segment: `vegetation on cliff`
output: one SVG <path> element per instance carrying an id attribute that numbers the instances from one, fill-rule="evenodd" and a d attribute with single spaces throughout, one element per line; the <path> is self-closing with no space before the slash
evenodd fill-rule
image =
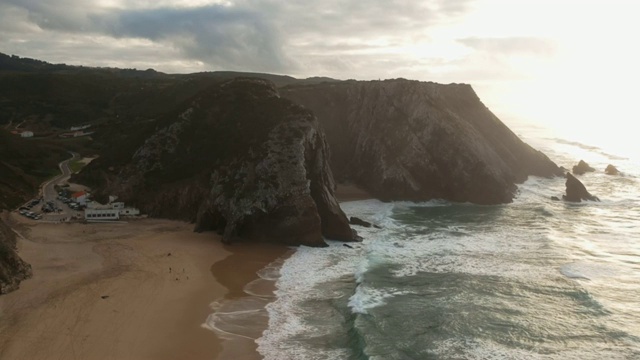
<path id="1" fill-rule="evenodd" d="M 43 181 L 59 173 L 57 165 L 60 161 L 68 156 L 65 149 L 58 143 L 47 141 L 34 141 L 30 139 L 24 139 L 9 133 L 5 130 L 0 128 L 0 211 L 4 209 L 12 209 L 34 196 Z"/>
<path id="2" fill-rule="evenodd" d="M 355 239 L 333 195 L 333 173 L 339 181 L 353 182 L 380 199 L 421 201 L 436 198 L 483 204 L 511 202 L 519 184 L 530 175 L 547 176 L 561 175 L 561 170 L 543 154 L 524 143 L 484 106 L 469 85 L 457 84 L 444 85 L 399 79 L 367 82 L 312 78 L 301 80 L 286 76 L 261 74 L 229 81 L 243 73 L 225 72 L 173 75 L 147 70 L 92 68 L 52 64 L 0 54 L 0 123 L 9 128 L 20 126 L 39 131 L 39 138 L 31 143 L 62 147 L 75 143 L 61 143 L 56 135 L 74 125 L 91 123 L 92 138 L 72 149 L 83 154 L 100 156 L 72 180 L 94 187 L 98 196 L 117 195 L 153 216 L 195 221 L 197 230 L 215 229 L 223 233 L 225 241 L 260 237 L 290 243 L 322 244 L 320 235 L 347 240 Z M 43 179 L 24 169 L 56 171 L 52 160 L 37 166 L 16 155 L 0 150 L 0 165 L 11 171 L 6 184 L 0 183 L 0 194 L 21 193 L 21 199 Z M 15 198 L 5 204 L 16 204 Z M 25 160 L 15 165 L 16 158 Z"/>
<path id="3" fill-rule="evenodd" d="M 355 236 L 333 195 L 334 186 L 332 174 L 328 164 L 328 150 L 324 136 L 314 116 L 307 110 L 287 100 L 280 98 L 273 84 L 265 80 L 241 78 L 217 84 L 202 92 L 157 123 L 157 129 L 138 143 L 128 162 L 121 163 L 114 161 L 115 156 L 104 156 L 87 166 L 78 178 L 106 194 L 118 194 L 123 200 L 137 204 L 151 216 L 179 218 L 196 222 L 196 230 L 219 230 L 223 235 L 223 241 L 230 242 L 240 238 L 283 242 L 289 244 L 324 245 L 322 237 L 344 240 L 354 240 Z"/>

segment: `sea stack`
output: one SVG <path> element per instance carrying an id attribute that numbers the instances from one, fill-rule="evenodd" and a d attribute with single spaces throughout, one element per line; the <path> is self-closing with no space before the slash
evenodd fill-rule
<path id="1" fill-rule="evenodd" d="M 594 168 L 589 165 L 589 164 L 582 160 L 580 160 L 578 164 L 573 167 L 572 170 L 573 174 L 579 175 L 583 175 L 587 172 L 594 172 L 595 170 Z"/>
<path id="2" fill-rule="evenodd" d="M 619 175 L 620 173 L 618 169 L 614 166 L 610 164 L 606 167 L 605 172 L 605 174 L 610 175 Z"/>
<path id="3" fill-rule="evenodd" d="M 566 186 L 566 195 L 563 195 L 563 200 L 571 202 L 581 202 L 582 200 L 589 201 L 600 201 L 597 197 L 590 194 L 587 190 L 585 186 L 575 177 L 571 174 L 567 172 L 566 177 L 567 179 L 565 184 Z"/>

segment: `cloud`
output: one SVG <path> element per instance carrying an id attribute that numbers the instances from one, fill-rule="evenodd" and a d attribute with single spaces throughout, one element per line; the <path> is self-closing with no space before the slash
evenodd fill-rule
<path id="1" fill-rule="evenodd" d="M 246 9 L 216 5 L 194 8 L 163 8 L 147 10 L 124 11 L 97 18 L 96 23 L 101 23 L 103 33 L 123 38 L 132 37 L 167 43 L 181 50 L 188 58 L 197 59 L 222 68 L 233 69 L 239 65 L 261 71 L 283 71 L 292 66 L 292 62 L 288 60 L 282 49 L 282 41 L 279 34 L 263 17 L 260 13 Z"/>
<path id="2" fill-rule="evenodd" d="M 48 47 L 53 53 L 58 45 L 68 49 L 68 37 L 91 39 L 110 37 L 114 41 L 105 41 L 105 46 L 132 39 L 146 39 L 156 44 L 156 48 L 174 49 L 166 55 L 180 56 L 182 61 L 203 63 L 211 70 L 225 69 L 293 73 L 303 73 L 315 69 L 330 68 L 333 62 L 342 73 L 357 70 L 355 55 L 364 54 L 363 60 L 373 53 L 379 56 L 375 63 L 384 63 L 386 57 L 397 57 L 385 49 L 426 41 L 429 37 L 428 29 L 451 17 L 458 16 L 464 12 L 471 0 L 392 0 L 350 1 L 328 0 L 320 2 L 265 0 L 233 0 L 225 2 L 207 3 L 200 1 L 188 7 L 188 1 L 137 2 L 134 9 L 127 2 L 110 0 L 111 6 L 102 6 L 100 2 L 88 2 L 80 0 L 5 0 L 0 6 L 0 13 L 17 12 L 23 13 L 21 26 L 37 27 L 31 36 L 23 36 L 23 42 L 17 45 L 9 40 L 0 40 L 0 46 L 27 49 L 30 43 L 42 45 L 42 39 L 53 41 Z M 120 52 L 110 56 L 116 62 L 135 53 L 135 48 Z M 85 46 L 78 43 L 78 50 L 83 50 Z M 326 59 L 327 55 L 339 58 Z M 19 26 L 5 25 L 3 28 Z M 75 56 L 71 50 L 69 57 Z"/>
<path id="3" fill-rule="evenodd" d="M 556 50 L 555 45 L 551 40 L 533 37 L 515 37 L 493 38 L 484 38 L 470 37 L 468 38 L 458 39 L 458 42 L 476 50 L 486 52 L 497 54 L 505 54 L 507 55 L 514 54 L 552 55 Z"/>
<path id="4" fill-rule="evenodd" d="M 143 9 L 107 9 L 95 7 L 83 7 L 78 1 L 70 0 L 55 3 L 27 1 L 10 0 L 14 7 L 28 11 L 28 19 L 44 30 L 83 35 L 90 34 L 111 36 L 118 39 L 136 38 L 145 39 L 167 45 L 179 50 L 186 58 L 198 60 L 209 64 L 213 67 L 229 69 L 250 68 L 259 71 L 284 71 L 293 65 L 283 53 L 278 32 L 257 12 L 232 6 L 210 5 L 193 8 L 189 7 L 176 8 L 170 7 Z"/>

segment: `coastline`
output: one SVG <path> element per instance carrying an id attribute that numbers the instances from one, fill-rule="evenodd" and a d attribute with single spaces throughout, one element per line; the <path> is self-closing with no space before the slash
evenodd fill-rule
<path id="1" fill-rule="evenodd" d="M 33 222 L 11 213 L 4 218 L 21 235 L 18 244 L 20 256 L 33 266 L 33 278 L 23 282 L 17 291 L 0 297 L 0 359 L 47 359 L 53 353 L 62 358 L 113 359 L 224 359 L 228 358 L 261 359 L 255 340 L 268 328 L 268 314 L 264 306 L 275 299 L 276 278 L 264 278 L 258 274 L 271 264 L 275 272 L 285 259 L 296 251 L 284 245 L 255 243 L 223 245 L 218 235 L 212 232 L 194 233 L 191 224 L 163 219 L 132 220 L 124 224 L 57 224 Z M 226 307 L 238 312 L 255 312 L 250 321 L 243 323 L 237 335 L 211 326 L 210 319 Z M 354 186 L 339 185 L 335 195 L 339 202 L 372 198 L 369 194 Z"/>
<path id="2" fill-rule="evenodd" d="M 214 264 L 211 268 L 212 274 L 218 282 L 228 290 L 224 297 L 215 301 L 211 305 L 212 310 L 206 322 L 205 326 L 218 335 L 222 342 L 222 348 L 217 359 L 233 359 L 254 360 L 263 359 L 257 351 L 256 341 L 268 327 L 269 318 L 265 306 L 276 298 L 274 294 L 276 278 L 258 274 L 271 270 L 277 272 L 279 264 L 295 251 L 286 245 L 263 243 L 238 243 L 231 245 L 225 246 L 225 250 L 232 254 Z"/>

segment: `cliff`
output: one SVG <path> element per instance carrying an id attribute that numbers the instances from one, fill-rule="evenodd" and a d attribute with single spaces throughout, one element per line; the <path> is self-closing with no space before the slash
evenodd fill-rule
<path id="1" fill-rule="evenodd" d="M 20 259 L 16 252 L 16 235 L 0 218 L 0 294 L 5 294 L 19 288 L 20 282 L 32 276 L 31 266 Z"/>
<path id="2" fill-rule="evenodd" d="M 120 163 L 112 156 L 105 156 L 91 163 L 77 179 L 99 188 L 103 195 L 116 194 L 123 200 L 137 205 L 151 216 L 183 219 L 195 222 L 196 231 L 216 230 L 223 234 L 223 241 L 228 243 L 241 239 L 249 239 L 315 246 L 325 245 L 322 237 L 346 241 L 355 240 L 356 236 L 333 195 L 334 183 L 331 170 L 328 165 L 328 146 L 316 119 L 308 110 L 280 97 L 273 84 L 266 80 L 254 79 L 238 79 L 219 83 L 200 93 L 185 105 L 158 123 L 154 132 L 144 139 L 127 161 Z"/>
<path id="3" fill-rule="evenodd" d="M 325 131 L 332 153 L 331 164 L 336 180 L 353 182 L 382 200 L 427 200 L 437 198 L 482 204 L 510 203 L 516 194 L 517 184 L 526 180 L 529 175 L 548 177 L 562 175 L 562 171 L 543 154 L 523 142 L 484 106 L 470 86 L 463 84 L 445 85 L 398 79 L 394 80 L 364 82 L 356 81 L 310 85 L 292 85 L 281 89 L 282 96 L 304 106 L 314 112 Z"/>

